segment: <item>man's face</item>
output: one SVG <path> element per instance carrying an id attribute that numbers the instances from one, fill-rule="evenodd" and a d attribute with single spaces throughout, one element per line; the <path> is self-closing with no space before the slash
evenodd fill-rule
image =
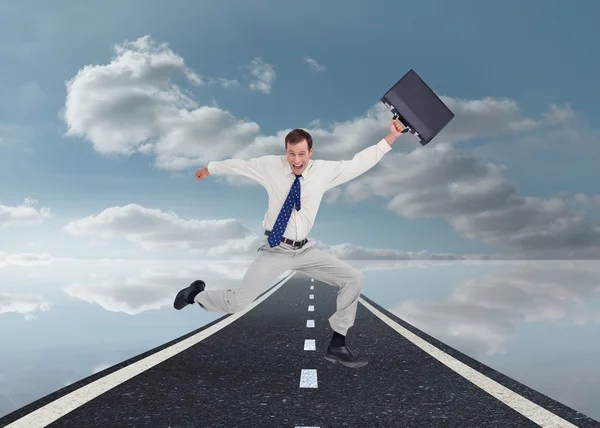
<path id="1" fill-rule="evenodd" d="M 286 148 L 287 156 L 287 160 L 293 172 L 298 175 L 302 174 L 308 164 L 312 151 L 308 149 L 308 143 L 304 140 L 300 142 L 292 144 L 288 143 Z"/>

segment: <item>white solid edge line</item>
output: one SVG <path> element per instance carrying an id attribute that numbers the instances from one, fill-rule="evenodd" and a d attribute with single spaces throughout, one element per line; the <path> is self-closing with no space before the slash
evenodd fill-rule
<path id="1" fill-rule="evenodd" d="M 233 322 L 265 300 L 293 276 L 296 272 L 292 272 L 271 290 L 256 300 L 240 312 L 233 313 L 229 317 L 190 337 L 107 375 L 81 387 L 51 402 L 5 426 L 4 428 L 33 428 L 44 427 L 100 395 L 126 381 L 168 359 L 207 338 Z"/>
<path id="2" fill-rule="evenodd" d="M 544 428 L 577 428 L 577 426 L 536 404 L 458 360 L 408 330 L 394 321 L 360 297 L 359 301 L 375 315 L 397 332 L 433 357 L 486 392 L 529 419 Z"/>

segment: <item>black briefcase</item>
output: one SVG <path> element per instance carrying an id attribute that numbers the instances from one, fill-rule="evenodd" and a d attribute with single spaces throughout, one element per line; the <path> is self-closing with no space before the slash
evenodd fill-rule
<path id="1" fill-rule="evenodd" d="M 414 135 L 423 147 L 427 144 L 453 119 L 455 115 L 419 76 L 412 68 L 394 85 L 389 89 L 381 99 L 384 104 L 405 127 L 404 132 L 409 132 Z"/>

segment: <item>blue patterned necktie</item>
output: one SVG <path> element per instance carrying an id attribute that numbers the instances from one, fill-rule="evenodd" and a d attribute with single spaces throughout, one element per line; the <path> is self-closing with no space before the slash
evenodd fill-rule
<path id="1" fill-rule="evenodd" d="M 267 238 L 271 248 L 279 245 L 286 229 L 293 209 L 295 207 L 298 212 L 301 208 L 300 199 L 301 190 L 300 185 L 300 176 L 297 176 L 291 187 L 290 191 L 285 202 L 284 203 L 271 232 Z"/>

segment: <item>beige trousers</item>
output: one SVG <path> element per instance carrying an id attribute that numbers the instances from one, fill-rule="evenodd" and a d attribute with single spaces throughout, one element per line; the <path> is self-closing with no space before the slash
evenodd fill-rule
<path id="1" fill-rule="evenodd" d="M 195 301 L 203 306 L 207 311 L 233 313 L 241 310 L 250 304 L 273 283 L 276 278 L 288 270 L 294 271 L 339 288 L 336 303 L 336 312 L 328 319 L 333 330 L 345 336 L 348 330 L 354 323 L 357 309 L 358 299 L 361 293 L 364 280 L 362 273 L 329 254 L 314 247 L 314 241 L 309 241 L 303 248 L 295 249 L 290 245 L 283 243 L 273 248 L 270 247 L 265 236 L 258 250 L 258 256 L 249 267 L 238 289 L 206 290 L 198 294 Z"/>

